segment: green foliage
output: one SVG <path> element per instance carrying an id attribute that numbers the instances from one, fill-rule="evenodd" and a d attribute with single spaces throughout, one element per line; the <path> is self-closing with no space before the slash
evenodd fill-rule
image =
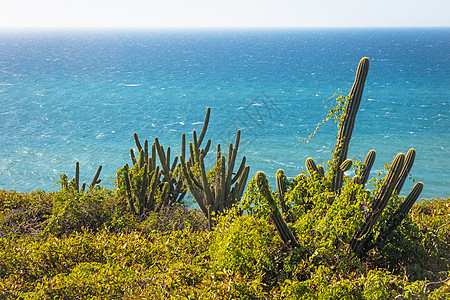
<path id="1" fill-rule="evenodd" d="M 108 224 L 115 213 L 117 208 L 124 205 L 124 203 L 116 202 L 117 198 L 115 197 L 113 192 L 105 189 L 99 189 L 89 194 L 64 190 L 57 192 L 53 195 L 52 211 L 52 215 L 48 220 L 47 224 L 44 230 L 45 233 L 50 233 L 59 236 L 82 230 L 82 228 L 88 228 L 94 230 L 100 229 Z"/>
<path id="2" fill-rule="evenodd" d="M 250 215 L 236 216 L 232 213 L 221 217 L 213 233 L 213 242 L 209 250 L 212 259 L 216 261 L 218 270 L 226 270 L 232 272 L 237 272 L 255 279 L 267 276 L 274 276 L 277 272 L 277 264 L 276 257 L 281 248 L 282 244 L 279 238 L 275 233 L 266 220 L 254 217 Z"/>
<path id="3" fill-rule="evenodd" d="M 0 189 L 0 237 L 2 237 L 19 234 L 36 234 L 41 231 L 46 220 L 51 216 L 52 208 L 52 194 L 41 191 L 34 191 L 30 193 L 20 193 L 12 191 L 8 192 Z"/>

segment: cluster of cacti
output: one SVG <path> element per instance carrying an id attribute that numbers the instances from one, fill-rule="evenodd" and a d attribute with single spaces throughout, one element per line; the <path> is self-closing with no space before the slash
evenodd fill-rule
<path id="1" fill-rule="evenodd" d="M 69 183 L 67 177 L 64 173 L 60 176 L 61 180 L 60 179 L 61 187 L 64 189 L 72 188 L 74 190 L 78 192 L 84 193 L 86 188 L 86 184 L 84 181 L 81 185 L 81 189 L 80 186 L 80 170 L 79 163 L 77 160 L 75 170 L 75 176 Z M 87 194 L 91 192 L 95 185 L 99 184 L 101 181 L 101 179 L 99 179 L 100 173 L 102 169 L 102 165 L 100 165 L 97 170 L 87 190 Z"/>
<path id="2" fill-rule="evenodd" d="M 401 222 L 408 213 L 413 204 L 417 199 L 423 187 L 423 182 L 417 182 L 405 200 L 386 222 L 386 226 L 382 226 L 385 230 L 381 232 L 376 241 L 373 240 L 373 228 L 377 223 L 389 200 L 393 194 L 399 194 L 408 175 L 412 167 L 415 156 L 415 149 L 410 149 L 407 153 L 406 158 L 403 153 L 399 153 L 395 158 L 389 171 L 384 180 L 384 184 L 371 201 L 371 205 L 363 223 L 358 231 L 354 235 L 350 243 L 350 247 L 357 256 L 361 257 L 377 244 L 388 238 L 393 231 Z"/>
<path id="3" fill-rule="evenodd" d="M 127 198 L 130 210 L 133 214 L 137 214 L 141 216 L 150 211 L 159 211 L 164 207 L 170 206 L 176 203 L 180 203 L 186 194 L 186 190 L 183 186 L 183 181 L 181 177 L 176 178 L 174 175 L 177 165 L 178 157 L 175 157 L 173 163 L 170 163 L 170 148 L 169 146 L 166 153 L 156 137 L 151 150 L 151 157 L 149 153 L 148 140 L 145 140 L 143 148 L 136 133 L 134 133 L 134 140 L 139 153 L 137 160 L 133 149 L 130 149 L 130 154 L 133 166 L 131 169 L 127 163 L 123 168 L 123 173 L 118 172 L 118 177 L 122 177 L 123 180 L 118 179 L 119 186 L 121 182 L 125 185 L 125 194 Z M 158 156 L 161 167 L 156 163 L 156 156 Z"/>
<path id="4" fill-rule="evenodd" d="M 208 219 L 210 227 L 212 226 L 212 216 L 218 214 L 231 207 L 240 200 L 245 188 L 249 172 L 249 166 L 245 164 L 246 158 L 244 155 L 237 173 L 233 172 L 235 165 L 241 132 L 238 129 L 234 145 L 230 143 L 228 151 L 228 157 L 222 154 L 220 144 L 217 145 L 216 161 L 215 166 L 208 174 L 205 167 L 204 159 L 210 149 L 211 141 L 209 139 L 205 148 L 200 148 L 206 132 L 209 121 L 210 111 L 208 107 L 202 130 L 197 140 L 196 131 L 193 131 L 193 142 L 189 142 L 189 149 L 190 157 L 186 161 L 186 139 L 184 134 L 182 135 L 181 166 L 188 187 L 194 198 L 202 211 Z"/>
<path id="5" fill-rule="evenodd" d="M 399 194 L 410 171 L 415 157 L 415 149 L 410 149 L 406 156 L 400 153 L 396 157 L 381 187 L 369 202 L 370 204 L 360 228 L 354 234 L 350 241 L 350 247 L 357 256 L 362 257 L 374 246 L 387 240 L 409 211 L 421 192 L 423 186 L 421 182 L 417 183 L 402 204 L 390 217 L 386 218 L 385 224 L 380 224 L 381 230 L 377 237 L 373 237 L 373 228 L 377 223 L 389 200 L 395 194 Z M 327 177 L 323 166 L 317 165 L 313 158 L 307 158 L 305 164 L 313 182 L 319 180 L 326 183 L 328 202 L 331 206 L 336 197 L 340 197 L 344 179 L 344 173 L 352 168 L 352 160 L 347 158 L 348 149 L 351 138 L 356 116 L 362 96 L 365 81 L 368 72 L 369 62 L 368 58 L 362 58 L 359 64 L 355 80 L 348 99 L 343 117 L 339 125 L 339 133 L 329 172 L 331 177 Z M 261 197 L 265 198 L 269 204 L 271 211 L 271 215 L 277 230 L 283 241 L 293 246 L 297 245 L 296 239 L 283 219 L 272 196 L 264 173 L 258 172 L 255 177 Z M 367 155 L 361 167 L 352 178 L 352 183 L 363 189 L 367 182 L 377 153 L 372 149 Z M 283 213 L 289 223 L 294 222 L 293 217 L 289 213 L 289 209 L 284 199 L 287 192 L 285 183 L 286 177 L 283 170 L 277 170 L 277 184 L 279 199 Z M 356 200 L 356 189 L 346 195 L 349 204 L 354 204 Z M 369 198 L 371 193 L 368 189 L 364 191 Z"/>

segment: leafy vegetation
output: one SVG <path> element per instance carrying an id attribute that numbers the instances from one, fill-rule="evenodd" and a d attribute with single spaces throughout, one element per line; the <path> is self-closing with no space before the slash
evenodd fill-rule
<path id="1" fill-rule="evenodd" d="M 123 198 L 113 191 L 98 188 L 90 195 L 63 190 L 52 193 L 37 191 L 30 193 L 19 193 L 11 191 L 0 191 L 0 299 L 7 299 L 114 299 L 164 299 L 177 297 L 199 299 L 319 299 L 388 299 L 400 295 L 407 299 L 446 299 L 450 294 L 448 278 L 450 274 L 450 199 L 430 199 L 416 204 L 385 246 L 373 248 L 365 259 L 361 260 L 347 251 L 350 233 L 362 219 L 356 205 L 348 206 L 338 200 L 328 214 L 321 208 L 306 213 L 290 227 L 296 234 L 300 247 L 293 250 L 282 241 L 275 229 L 265 205 L 252 202 L 250 211 L 241 215 L 235 208 L 218 217 L 214 231 L 207 230 L 208 222 L 201 212 L 180 206 L 151 214 L 144 220 L 128 211 Z M 318 207 L 325 207 L 326 197 L 314 197 Z M 301 211 L 303 204 L 295 203 L 293 212 Z"/>

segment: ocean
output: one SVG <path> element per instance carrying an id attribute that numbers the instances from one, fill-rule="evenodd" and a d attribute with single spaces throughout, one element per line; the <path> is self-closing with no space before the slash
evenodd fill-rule
<path id="1" fill-rule="evenodd" d="M 352 85 L 359 60 L 363 57 L 370 58 L 370 68 L 349 151 L 349 157 L 363 160 L 369 150 L 376 149 L 377 157 L 372 172 L 373 178 L 398 153 L 415 147 L 417 153 L 416 160 L 401 195 L 406 195 L 416 180 L 425 182 L 421 197 L 448 197 L 450 193 L 450 124 L 449 119 L 450 81 L 450 28 L 421 28 L 395 29 L 381 28 L 377 29 L 318 29 L 244 30 L 92 31 L 0 32 L 0 188 L 25 192 L 37 189 L 50 191 L 59 189 L 55 184 L 63 173 L 73 178 L 76 160 L 80 162 L 81 179 L 89 183 L 99 165 L 103 165 L 102 186 L 113 187 L 116 171 L 130 161 L 129 149 L 134 148 L 133 131 L 143 140 L 158 137 L 163 146 L 170 146 L 174 155 L 179 154 L 182 132 L 192 141 L 192 130 L 200 131 L 207 107 L 211 107 L 211 117 L 207 135 L 214 145 L 232 143 L 237 129 L 243 130 L 238 157 L 246 156 L 251 176 L 261 169 L 273 183 L 277 169 L 283 168 L 288 177 L 293 177 L 304 171 L 305 159 L 312 156 L 319 164 L 329 160 L 336 141 L 337 127 L 333 121 L 326 123 L 308 143 L 298 141 L 308 137 L 327 114 L 327 99 L 339 90 L 346 95 Z"/>

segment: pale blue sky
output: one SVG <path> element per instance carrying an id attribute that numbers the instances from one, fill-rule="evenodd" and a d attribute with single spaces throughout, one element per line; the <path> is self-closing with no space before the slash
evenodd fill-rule
<path id="1" fill-rule="evenodd" d="M 126 28 L 141 27 L 145 28 L 188 27 L 214 28 L 219 27 L 366 27 L 407 27 L 450 26 L 450 0 L 444 0 L 310 0 L 192 0 L 75 0 L 1 0 L 0 21 L 0 28 L 35 27 L 117 27 Z"/>

